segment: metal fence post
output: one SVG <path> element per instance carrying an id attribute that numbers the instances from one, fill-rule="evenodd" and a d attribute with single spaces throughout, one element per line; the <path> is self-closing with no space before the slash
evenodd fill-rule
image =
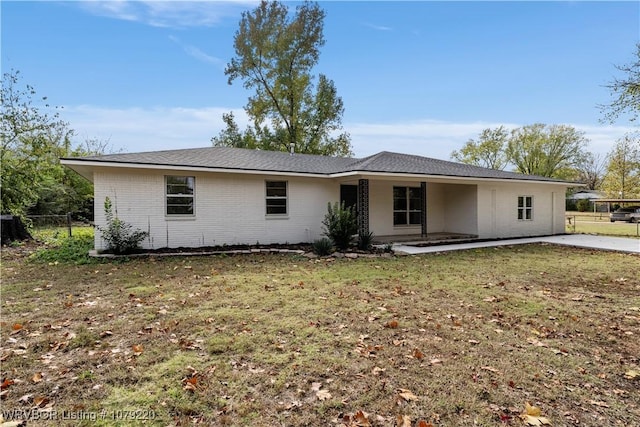
<path id="1" fill-rule="evenodd" d="M 67 212 L 66 217 L 67 226 L 68 230 L 68 236 L 71 237 L 72 237 L 72 233 L 71 216 L 71 212 Z"/>

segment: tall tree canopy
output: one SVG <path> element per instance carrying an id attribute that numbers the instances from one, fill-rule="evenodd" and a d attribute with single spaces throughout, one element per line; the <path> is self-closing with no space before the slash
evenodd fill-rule
<path id="1" fill-rule="evenodd" d="M 613 123 L 622 113 L 630 113 L 630 121 L 635 121 L 640 114 L 640 42 L 636 46 L 634 61 L 628 64 L 615 66 L 623 74 L 622 78 L 615 78 L 609 84 L 605 85 L 610 91 L 614 99 L 611 103 L 599 106 L 604 114 L 604 120 Z"/>
<path id="2" fill-rule="evenodd" d="M 470 139 L 465 144 L 459 151 L 453 151 L 451 155 L 452 159 L 462 163 L 499 170 L 504 170 L 508 163 L 508 159 L 506 155 L 505 150 L 509 135 L 509 133 L 503 126 L 493 129 L 484 129 L 479 136 L 478 140 Z"/>
<path id="3" fill-rule="evenodd" d="M 20 84 L 19 70 L 3 73 L 1 94 L 0 153 L 0 163 L 2 167 L 0 212 L 18 215 L 24 215 L 28 207 L 36 202 L 42 185 L 52 174 L 51 165 L 57 163 L 61 149 L 69 149 L 71 132 L 66 122 L 60 120 L 57 111 L 52 114 L 42 112 L 51 108 L 47 103 L 47 97 L 36 98 L 36 92 L 32 86 Z"/>
<path id="4" fill-rule="evenodd" d="M 637 133 L 630 133 L 619 139 L 610 152 L 608 156 L 608 165 L 602 188 L 606 191 L 609 196 L 624 198 L 640 197 L 640 135 Z"/>
<path id="5" fill-rule="evenodd" d="M 512 131 L 506 150 L 506 154 L 509 160 L 515 167 L 517 172 L 534 175 L 565 179 L 574 175 L 576 166 L 582 162 L 586 153 L 586 146 L 588 142 L 582 131 L 578 131 L 573 127 L 565 125 L 548 125 L 537 123 L 530 125 L 523 126 Z"/>
<path id="6" fill-rule="evenodd" d="M 225 69 L 229 85 L 236 79 L 242 79 L 244 88 L 256 91 L 248 100 L 245 110 L 253 125 L 241 132 L 232 113 L 222 115 L 227 128 L 211 141 L 217 146 L 229 146 L 279 151 L 287 151 L 293 143 L 297 152 L 316 154 L 345 156 L 351 154 L 350 139 L 348 133 L 339 133 L 342 129 L 341 121 L 344 110 L 343 103 L 332 80 L 321 74 L 316 78 L 310 72 L 318 62 L 321 48 L 325 43 L 323 32 L 324 11 L 315 3 L 306 2 L 297 7 L 294 15 L 289 15 L 287 6 L 277 1 L 269 2 L 263 0 L 257 8 L 243 13 L 234 41 L 235 55 Z"/>

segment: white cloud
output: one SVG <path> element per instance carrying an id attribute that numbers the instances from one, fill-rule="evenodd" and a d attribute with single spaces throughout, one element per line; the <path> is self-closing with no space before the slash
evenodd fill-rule
<path id="1" fill-rule="evenodd" d="M 362 25 L 364 25 L 375 30 L 382 31 L 390 31 L 393 29 L 390 27 L 385 26 L 369 23 L 365 23 Z"/>
<path id="2" fill-rule="evenodd" d="M 136 1 L 122 0 L 112 0 L 108 1 L 96 0 L 73 3 L 92 14 L 117 19 L 138 22 L 151 26 L 176 28 L 210 26 L 217 24 L 223 19 L 230 16 L 238 17 L 242 11 L 254 6 L 257 2 L 240 0 L 236 1 L 182 1 L 160 0 L 140 0 Z"/>
<path id="3" fill-rule="evenodd" d="M 96 138 L 102 140 L 109 140 L 114 149 L 126 152 L 151 151 L 156 150 L 204 147 L 211 144 L 210 139 L 224 128 L 222 114 L 232 110 L 238 124 L 243 128 L 247 123 L 245 110 L 215 107 L 195 109 L 178 107 L 168 108 L 126 108 L 122 109 L 85 105 L 71 107 L 65 107 L 62 118 L 69 122 L 71 128 L 76 131 L 76 138 L 79 142 L 87 138 Z"/>
<path id="4" fill-rule="evenodd" d="M 187 44 L 183 43 L 180 39 L 174 36 L 169 36 L 169 39 L 180 46 L 187 55 L 191 56 L 199 61 L 215 65 L 221 68 L 224 68 L 224 63 L 221 59 L 206 53 L 197 47 Z"/>
<path id="5" fill-rule="evenodd" d="M 83 105 L 74 107 L 65 107 L 63 117 L 76 132 L 78 139 L 93 138 L 110 141 L 114 148 L 128 152 L 201 147 L 209 146 L 211 137 L 216 136 L 224 127 L 221 114 L 232 111 L 240 128 L 244 129 L 249 121 L 243 109 L 219 107 L 195 108 L 172 107 L 142 108 L 128 108 L 122 109 Z M 481 122 L 458 123 L 424 119 L 404 122 L 376 123 L 344 123 L 344 130 L 350 133 L 355 157 L 364 157 L 382 151 L 391 151 L 437 158 L 448 160 L 451 152 L 461 148 L 468 139 L 476 138 L 483 129 L 503 125 L 509 129 L 522 124 L 512 124 Z M 601 126 L 572 124 L 576 129 L 584 131 L 590 141 L 589 150 L 606 156 L 617 139 L 636 128 L 629 126 Z"/>

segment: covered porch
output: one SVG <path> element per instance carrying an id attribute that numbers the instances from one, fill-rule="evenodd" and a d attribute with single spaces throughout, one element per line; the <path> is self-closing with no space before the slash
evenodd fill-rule
<path id="1" fill-rule="evenodd" d="M 379 176 L 375 177 L 363 177 L 340 183 L 340 199 L 346 206 L 355 209 L 358 220 L 358 228 L 360 234 L 373 233 L 376 244 L 406 242 L 432 244 L 472 240 L 478 238 L 478 189 L 475 183 L 436 178 L 426 181 L 406 176 Z"/>
<path id="2" fill-rule="evenodd" d="M 425 245 L 433 245 L 447 243 L 459 243 L 472 241 L 478 239 L 478 235 L 473 234 L 455 233 L 441 232 L 434 233 L 427 233 L 426 237 L 421 234 L 407 235 L 374 236 L 374 245 L 382 245 L 394 243 L 397 244 Z"/>

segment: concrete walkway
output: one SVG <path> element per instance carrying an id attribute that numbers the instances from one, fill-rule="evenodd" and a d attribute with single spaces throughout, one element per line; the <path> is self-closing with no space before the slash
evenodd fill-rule
<path id="1" fill-rule="evenodd" d="M 640 253 L 640 239 L 580 234 L 568 234 L 551 236 L 502 240 L 476 242 L 438 245 L 422 247 L 412 246 L 410 244 L 398 243 L 393 245 L 393 251 L 408 254 L 417 254 L 461 250 L 477 248 L 534 243 L 547 243 L 594 249 L 606 250 L 633 253 Z"/>

